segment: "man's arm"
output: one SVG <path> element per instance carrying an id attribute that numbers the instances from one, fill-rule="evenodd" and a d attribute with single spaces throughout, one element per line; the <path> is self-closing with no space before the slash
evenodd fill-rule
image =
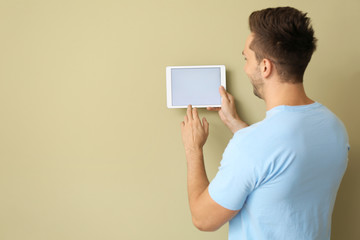
<path id="1" fill-rule="evenodd" d="M 196 108 L 192 109 L 189 105 L 184 121 L 181 124 L 182 139 L 184 144 L 187 162 L 188 178 L 188 195 L 190 208 L 194 225 L 201 230 L 206 231 L 214 231 L 233 218 L 240 210 L 235 211 L 224 208 L 212 199 L 208 191 L 209 181 L 206 174 L 203 156 L 203 147 L 207 139 L 209 132 L 209 124 L 204 117 L 201 123 Z M 214 111 L 218 111 L 220 118 L 230 130 L 234 133 L 240 129 L 249 126 L 239 118 L 236 112 L 234 97 L 230 94 L 221 86 L 219 90 L 222 98 L 222 103 L 221 108 L 208 108 L 208 110 Z"/>
<path id="2" fill-rule="evenodd" d="M 196 108 L 192 109 L 190 105 L 187 110 L 187 114 L 181 124 L 183 141 L 186 154 L 188 174 L 188 195 L 190 208 L 194 225 L 199 229 L 203 231 L 215 231 L 237 214 L 240 211 L 235 211 L 229 210 L 216 203 L 210 196 L 208 190 L 209 182 L 206 174 L 203 157 L 203 146 L 205 143 L 208 136 L 209 125 L 205 118 L 203 118 L 202 124 L 200 120 Z"/>
<path id="3" fill-rule="evenodd" d="M 208 190 L 209 182 L 205 170 L 202 150 L 200 151 L 191 153 L 187 153 L 188 173 L 188 193 L 189 203 L 191 211 L 193 224 L 201 231 L 215 231 L 234 217 L 239 211 L 235 211 L 229 210 L 216 203 L 209 194 Z"/>

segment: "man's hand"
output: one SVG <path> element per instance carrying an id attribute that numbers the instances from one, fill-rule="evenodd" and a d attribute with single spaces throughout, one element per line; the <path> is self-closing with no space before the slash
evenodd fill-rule
<path id="1" fill-rule="evenodd" d="M 222 98 L 221 108 L 217 107 L 216 108 L 212 107 L 208 107 L 207 110 L 214 111 L 218 111 L 219 115 L 221 119 L 228 128 L 234 133 L 239 130 L 248 126 L 246 123 L 241 120 L 236 111 L 235 103 L 235 99 L 234 98 L 231 94 L 227 92 L 223 86 L 221 86 L 219 90 Z"/>
<path id="2" fill-rule="evenodd" d="M 203 147 L 207 139 L 209 132 L 209 124 L 205 118 L 202 119 L 202 124 L 199 118 L 196 107 L 192 109 L 192 107 L 190 104 L 187 109 L 187 113 L 184 118 L 184 122 L 181 122 L 181 126 L 182 138 L 186 153 L 202 150 Z"/>

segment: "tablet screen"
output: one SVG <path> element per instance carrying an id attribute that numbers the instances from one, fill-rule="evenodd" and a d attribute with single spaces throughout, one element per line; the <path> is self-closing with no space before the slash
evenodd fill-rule
<path id="1" fill-rule="evenodd" d="M 216 106 L 221 105 L 221 98 L 219 92 L 219 88 L 221 85 L 221 67 L 211 67 L 171 68 L 171 107 L 182 107 L 186 106 L 190 104 L 194 106 Z"/>

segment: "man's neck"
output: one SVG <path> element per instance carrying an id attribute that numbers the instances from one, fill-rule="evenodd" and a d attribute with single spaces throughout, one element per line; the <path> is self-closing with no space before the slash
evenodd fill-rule
<path id="1" fill-rule="evenodd" d="M 277 82 L 270 85 L 272 86 L 267 86 L 265 94 L 264 99 L 266 103 L 266 109 L 267 111 L 277 106 L 284 105 L 292 106 L 305 105 L 314 103 L 314 101 L 307 97 L 302 83 L 291 83 Z"/>

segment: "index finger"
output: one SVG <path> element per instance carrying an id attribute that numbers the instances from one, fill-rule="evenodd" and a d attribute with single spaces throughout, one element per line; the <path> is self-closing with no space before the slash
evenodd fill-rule
<path id="1" fill-rule="evenodd" d="M 187 115 L 189 120 L 193 120 L 192 110 L 192 106 L 190 105 L 188 105 L 187 111 Z"/>

